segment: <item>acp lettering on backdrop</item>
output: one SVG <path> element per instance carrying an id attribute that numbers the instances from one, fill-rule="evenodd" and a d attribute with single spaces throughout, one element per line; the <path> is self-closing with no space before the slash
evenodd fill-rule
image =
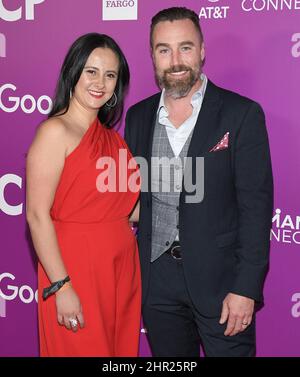
<path id="1" fill-rule="evenodd" d="M 294 33 L 292 36 L 292 37 L 291 41 L 296 43 L 292 46 L 291 52 L 293 57 L 295 58 L 299 58 L 300 56 L 300 33 Z"/>
<path id="2" fill-rule="evenodd" d="M 199 18 L 210 19 L 222 19 L 227 18 L 228 13 L 230 8 L 228 5 L 215 5 L 211 4 L 210 6 L 203 6 L 200 10 L 199 14 Z M 219 3 L 219 0 L 207 0 L 209 4 L 210 3 Z"/>
<path id="3" fill-rule="evenodd" d="M 289 10 L 291 11 L 296 10 L 300 10 L 300 0 L 242 0 L 241 5 L 243 10 L 247 12 L 256 11 L 254 12 L 269 11 L 278 11 Z"/>
<path id="4" fill-rule="evenodd" d="M 295 302 L 296 303 L 292 306 L 291 313 L 294 318 L 299 318 L 300 316 L 300 293 L 294 293 L 291 300 L 293 302 Z"/>
<path id="5" fill-rule="evenodd" d="M 44 2 L 46 0 L 23 0 L 24 5 L 14 10 L 10 10 L 5 7 L 3 3 L 3 0 L 0 0 L 0 18 L 5 21 L 13 22 L 18 21 L 22 19 L 24 13 L 23 12 L 25 6 L 25 20 L 34 20 L 35 12 L 35 6 Z"/>
<path id="6" fill-rule="evenodd" d="M 270 240 L 276 240 L 277 242 L 288 243 L 300 244 L 300 216 L 282 215 L 281 209 L 276 209 L 275 214 L 273 217 L 272 221 L 274 225 L 271 231 Z"/>
<path id="7" fill-rule="evenodd" d="M 4 34 L 0 33 L 0 57 L 6 57 L 6 38 Z"/>
<path id="8" fill-rule="evenodd" d="M 24 113 L 29 114 L 33 113 L 36 109 L 42 114 L 47 114 L 50 112 L 52 105 L 52 101 L 50 97 L 45 95 L 41 96 L 36 100 L 32 95 L 28 94 L 21 97 L 13 96 L 5 97 L 6 91 L 9 90 L 16 91 L 17 87 L 11 83 L 7 83 L 0 87 L 0 110 L 8 113 L 12 113 L 18 110 L 19 106 Z M 46 106 L 44 109 L 42 105 L 46 101 Z M 7 101 L 5 106 L 3 100 Z"/>
<path id="9" fill-rule="evenodd" d="M 5 190 L 8 184 L 13 184 L 17 185 L 21 190 L 22 188 L 22 179 L 21 177 L 14 174 L 7 174 L 1 177 L 0 178 L 0 211 L 1 211 L 8 215 L 13 216 L 17 216 L 22 214 L 23 208 L 23 204 L 21 203 L 17 205 L 11 205 L 6 201 L 5 196 Z"/>
<path id="10" fill-rule="evenodd" d="M 138 16 L 138 0 L 102 0 L 102 18 L 104 21 L 111 20 L 137 20 Z"/>

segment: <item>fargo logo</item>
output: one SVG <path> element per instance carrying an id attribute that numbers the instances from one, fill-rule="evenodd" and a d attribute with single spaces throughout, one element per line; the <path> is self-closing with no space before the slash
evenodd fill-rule
<path id="1" fill-rule="evenodd" d="M 208 0 L 209 3 L 213 3 L 209 6 L 205 6 L 200 9 L 199 15 L 199 19 L 203 18 L 206 19 L 222 19 L 227 18 L 228 13 L 230 8 L 229 6 L 223 6 L 225 5 L 220 6 L 212 5 L 217 2 L 218 4 L 219 0 Z"/>
<path id="2" fill-rule="evenodd" d="M 1 177 L 0 178 L 0 211 L 1 211 L 8 215 L 13 216 L 17 216 L 22 214 L 23 209 L 23 205 L 22 203 L 13 205 L 8 203 L 5 197 L 5 192 L 6 188 L 9 184 L 13 184 L 17 186 L 18 186 L 19 189 L 22 189 L 22 179 L 21 177 L 14 174 L 7 174 Z"/>
<path id="3" fill-rule="evenodd" d="M 28 285 L 24 285 L 20 286 L 12 285 L 11 282 L 15 280 L 15 276 L 9 272 L 5 272 L 0 274 L 0 297 L 7 301 L 11 301 L 19 298 L 23 303 L 27 304 L 31 303 L 35 300 L 37 303 L 38 299 L 38 292 L 36 289 L 35 291 Z"/>
<path id="4" fill-rule="evenodd" d="M 25 20 L 34 20 L 35 16 L 35 6 L 44 2 L 46 0 L 24 0 L 22 1 L 23 5 L 16 9 L 15 10 L 7 9 L 3 3 L 3 0 L 0 0 L 0 19 L 11 22 L 18 21 L 22 19 L 24 14 L 25 14 Z M 24 11 L 25 8 L 25 13 Z"/>
<path id="5" fill-rule="evenodd" d="M 137 20 L 138 8 L 138 0 L 102 0 L 102 20 Z"/>
<path id="6" fill-rule="evenodd" d="M 52 105 L 52 101 L 50 97 L 45 95 L 40 96 L 37 100 L 30 94 L 26 94 L 21 97 L 17 96 L 10 96 L 11 91 L 15 92 L 17 89 L 17 87 L 11 83 L 7 83 L 0 87 L 0 110 L 5 112 L 10 113 L 16 112 L 20 107 L 24 113 L 29 114 L 33 113 L 36 109 L 42 114 L 47 114 L 50 112 Z"/>
<path id="7" fill-rule="evenodd" d="M 294 58 L 299 58 L 300 56 L 300 33 L 294 33 L 292 36 L 291 41 L 294 42 L 293 47 L 292 45 L 291 53 Z"/>
<path id="8" fill-rule="evenodd" d="M 278 242 L 287 243 L 291 243 L 300 244 L 300 216 L 282 215 L 281 209 L 276 209 L 275 214 L 272 220 L 273 224 L 273 228 L 271 229 L 270 240 L 275 240 Z"/>
<path id="9" fill-rule="evenodd" d="M 0 33 L 0 58 L 2 57 L 6 57 L 6 38 L 4 34 Z"/>
<path id="10" fill-rule="evenodd" d="M 255 11 L 253 12 L 270 11 L 277 11 L 290 10 L 292 11 L 296 10 L 300 10 L 300 1 L 298 0 L 242 0 L 241 5 L 243 11 L 248 12 Z"/>
<path id="11" fill-rule="evenodd" d="M 291 299 L 291 301 L 295 303 L 292 307 L 291 312 L 292 317 L 297 318 L 299 318 L 300 316 L 300 293 L 294 293 Z"/>

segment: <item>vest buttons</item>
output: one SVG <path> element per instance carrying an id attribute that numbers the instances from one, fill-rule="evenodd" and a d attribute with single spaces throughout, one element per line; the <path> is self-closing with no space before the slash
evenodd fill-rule
<path id="1" fill-rule="evenodd" d="M 170 244 L 168 240 L 166 243 L 166 246 L 170 246 L 168 245 Z"/>

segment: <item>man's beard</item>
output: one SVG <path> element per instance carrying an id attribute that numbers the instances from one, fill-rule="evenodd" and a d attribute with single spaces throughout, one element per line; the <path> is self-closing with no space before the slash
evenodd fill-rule
<path id="1" fill-rule="evenodd" d="M 156 78 L 158 83 L 160 87 L 165 89 L 166 95 L 171 97 L 174 99 L 178 99 L 187 96 L 191 89 L 195 84 L 200 77 L 201 69 L 201 63 L 198 68 L 193 69 L 190 67 L 184 65 L 180 65 L 174 66 L 164 71 L 160 76 L 156 70 Z M 170 77 L 169 73 L 181 72 L 182 71 L 188 71 L 183 78 L 175 77 Z"/>

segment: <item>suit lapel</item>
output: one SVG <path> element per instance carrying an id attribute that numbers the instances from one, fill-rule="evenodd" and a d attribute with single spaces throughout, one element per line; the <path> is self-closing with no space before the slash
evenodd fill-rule
<path id="1" fill-rule="evenodd" d="M 219 125 L 219 112 L 221 105 L 221 100 L 219 90 L 212 82 L 208 80 L 207 86 L 202 105 L 193 133 L 187 155 L 189 157 L 202 156 L 206 152 L 208 147 L 208 143 L 216 133 Z"/>
<path id="2" fill-rule="evenodd" d="M 145 151 L 146 151 L 145 156 L 147 160 L 148 164 L 148 194 L 150 202 L 151 200 L 151 161 L 153 141 L 154 131 L 156 120 L 157 112 L 159 104 L 161 93 L 156 94 L 151 102 L 145 110 L 145 115 L 144 119 L 145 125 L 144 129 L 145 129 L 144 141 Z"/>
<path id="3" fill-rule="evenodd" d="M 219 112 L 222 102 L 220 96 L 220 91 L 209 79 L 207 85 L 207 86 L 203 102 L 193 133 L 188 151 L 187 156 L 196 156 L 205 153 L 207 146 L 207 142 L 217 131 L 219 123 Z M 144 136 L 145 157 L 147 158 L 149 165 L 151 162 L 154 129 L 155 125 L 157 112 L 160 99 L 161 93 L 157 93 L 152 99 L 145 110 L 143 130 L 145 131 Z"/>
<path id="4" fill-rule="evenodd" d="M 145 128 L 145 146 L 147 151 L 146 156 L 148 163 L 151 163 L 152 150 L 153 140 L 154 131 L 156 120 L 157 113 L 160 97 L 160 95 L 157 95 L 149 106 L 149 107 L 145 113 L 145 122 L 147 126 Z"/>

